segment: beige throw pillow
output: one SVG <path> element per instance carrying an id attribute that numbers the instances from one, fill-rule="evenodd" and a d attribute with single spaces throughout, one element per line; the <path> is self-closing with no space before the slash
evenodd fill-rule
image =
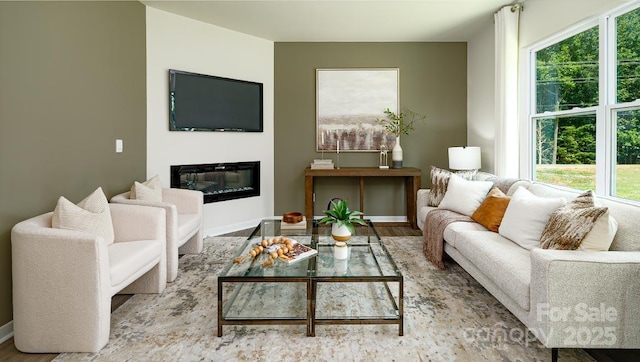
<path id="1" fill-rule="evenodd" d="M 545 249 L 573 250 L 581 249 L 582 243 L 585 239 L 594 229 L 599 220 L 602 219 L 602 221 L 593 237 L 589 239 L 585 250 L 608 250 L 608 249 L 614 237 L 609 237 L 610 232 L 608 208 L 598 206 L 593 191 L 589 190 L 581 194 L 573 200 L 551 214 L 550 218 L 542 234 L 540 242 L 541 247 Z"/>
<path id="2" fill-rule="evenodd" d="M 430 171 L 431 187 L 427 199 L 428 206 L 439 206 L 446 193 L 450 176 L 455 173 L 433 166 L 432 165 Z M 466 180 L 473 180 L 478 170 L 470 170 L 468 171 L 459 171 L 455 172 L 456 175 Z"/>
<path id="3" fill-rule="evenodd" d="M 608 251 L 617 232 L 618 226 L 618 222 L 610 214 L 608 209 L 604 214 L 597 219 L 591 231 L 587 234 L 578 248 L 578 250 L 595 251 Z"/>
<path id="4" fill-rule="evenodd" d="M 130 199 L 134 199 L 150 201 L 157 202 L 162 202 L 162 187 L 158 176 L 157 175 L 142 183 L 136 181 L 132 187 L 130 193 Z"/>
<path id="5" fill-rule="evenodd" d="M 511 198 L 510 196 L 506 196 L 498 187 L 493 187 L 477 209 L 471 216 L 471 218 L 489 230 L 497 233 Z"/>
<path id="6" fill-rule="evenodd" d="M 52 227 L 62 229 L 82 231 L 103 237 L 107 245 L 113 244 L 114 240 L 114 233 L 109 205 L 106 197 L 100 187 L 91 194 L 81 201 L 76 205 L 63 197 L 59 198 L 52 217 Z"/>

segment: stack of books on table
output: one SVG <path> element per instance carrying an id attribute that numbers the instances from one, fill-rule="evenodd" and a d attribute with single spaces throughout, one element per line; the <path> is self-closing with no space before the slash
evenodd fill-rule
<path id="1" fill-rule="evenodd" d="M 305 235 L 307 227 L 307 222 L 305 216 L 303 216 L 301 221 L 296 223 L 292 223 L 281 221 L 281 233 L 284 235 Z"/>
<path id="2" fill-rule="evenodd" d="M 313 169 L 334 169 L 334 165 L 332 160 L 330 159 L 314 159 L 314 160 L 310 165 L 312 170 Z"/>

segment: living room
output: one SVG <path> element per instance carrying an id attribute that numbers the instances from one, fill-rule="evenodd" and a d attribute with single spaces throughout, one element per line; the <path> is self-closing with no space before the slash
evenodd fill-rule
<path id="1" fill-rule="evenodd" d="M 141 181 L 157 174 L 168 187 L 170 165 L 221 162 L 261 161 L 261 196 L 205 205 L 204 234 L 215 235 L 255 226 L 260 219 L 304 208 L 304 168 L 319 155 L 315 150 L 315 68 L 370 68 L 389 67 L 400 68 L 400 104 L 428 116 L 428 121 L 403 141 L 405 166 L 422 168 L 422 187 L 429 187 L 429 165 L 447 166 L 447 147 L 473 144 L 482 148 L 482 171 L 494 172 L 494 26 L 491 14 L 480 24 L 474 24 L 473 35 L 465 40 L 409 42 L 277 42 L 223 28 L 135 2 L 4 2 L 0 4 L 1 90 L 1 116 L 0 193 L 2 197 L 0 228 L 0 341 L 12 333 L 11 227 L 22 220 L 52 210 L 61 195 L 77 202 L 100 185 L 109 197 L 124 191 L 136 180 Z M 264 83 L 264 132 L 258 133 L 169 132 L 168 127 L 168 69 L 176 69 Z M 525 48 L 581 21 L 622 5 L 625 1 L 595 0 L 527 1 L 520 20 L 520 48 Z M 364 209 L 380 221 L 399 221 L 403 216 L 402 185 L 381 181 L 368 185 L 368 191 L 379 196 L 366 198 Z M 318 192 L 318 200 L 328 200 L 335 196 L 357 199 L 357 185 L 347 181 L 334 181 Z M 378 166 L 378 153 L 341 153 L 343 166 Z M 123 139 L 123 153 L 114 152 L 115 140 Z M 324 207 L 320 201 L 314 214 L 319 215 Z"/>

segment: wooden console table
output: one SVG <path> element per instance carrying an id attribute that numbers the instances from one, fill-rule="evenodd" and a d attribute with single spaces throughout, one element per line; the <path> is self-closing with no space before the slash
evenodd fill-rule
<path id="1" fill-rule="evenodd" d="M 364 212 L 364 177 L 405 177 L 405 182 L 407 217 L 409 223 L 412 228 L 417 228 L 416 215 L 416 204 L 417 192 L 421 185 L 421 170 L 417 168 L 381 169 L 374 167 L 345 167 L 338 169 L 313 169 L 308 166 L 305 170 L 305 214 L 308 221 L 314 218 L 314 178 L 319 177 L 359 177 L 360 186 L 359 193 L 359 210 Z"/>

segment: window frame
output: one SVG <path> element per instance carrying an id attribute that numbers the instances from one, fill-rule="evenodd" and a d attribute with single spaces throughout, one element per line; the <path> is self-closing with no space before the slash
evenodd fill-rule
<path id="1" fill-rule="evenodd" d="M 579 23 L 561 32 L 555 34 L 529 47 L 521 48 L 520 57 L 523 61 L 520 74 L 522 80 L 520 88 L 520 104 L 522 105 L 520 113 L 520 175 L 524 178 L 534 180 L 536 167 L 535 130 L 535 120 L 544 117 L 565 117 L 569 115 L 596 114 L 596 127 L 596 194 L 640 204 L 640 200 L 625 199 L 615 196 L 616 184 L 615 180 L 617 161 L 617 127 L 615 115 L 620 111 L 640 109 L 640 99 L 630 102 L 616 103 L 616 73 L 617 49 L 616 18 L 640 8 L 640 2 L 634 2 Z M 590 29 L 598 25 L 599 43 L 599 55 L 598 105 L 584 108 L 536 113 L 536 52 Z"/>

